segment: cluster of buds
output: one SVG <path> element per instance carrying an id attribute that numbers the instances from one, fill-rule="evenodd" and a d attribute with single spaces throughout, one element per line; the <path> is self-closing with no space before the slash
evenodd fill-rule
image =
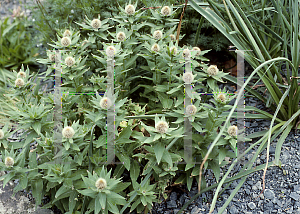
<path id="1" fill-rule="evenodd" d="M 170 52 L 172 55 L 176 55 L 177 53 L 177 48 L 174 46 L 170 48 Z"/>
<path id="2" fill-rule="evenodd" d="M 159 45 L 155 43 L 151 48 L 151 51 L 158 52 L 160 51 L 160 49 Z"/>
<path id="3" fill-rule="evenodd" d="M 164 6 L 161 10 L 161 14 L 165 16 L 167 16 L 171 15 L 171 11 L 172 12 L 170 7 L 168 6 Z"/>
<path id="4" fill-rule="evenodd" d="M 135 13 L 135 7 L 132 5 L 127 5 L 125 8 L 125 12 L 129 15 L 131 15 Z"/>
<path id="5" fill-rule="evenodd" d="M 73 66 L 75 63 L 75 59 L 74 58 L 69 56 L 69 58 L 68 56 L 65 60 L 65 64 L 69 67 Z"/>
<path id="6" fill-rule="evenodd" d="M 21 8 L 19 5 L 18 8 L 14 8 L 13 11 L 12 17 L 23 17 L 24 15 L 24 11 L 21 12 Z"/>
<path id="7" fill-rule="evenodd" d="M 71 43 L 71 39 L 68 37 L 63 37 L 61 40 L 61 45 L 65 47 L 69 46 Z"/>
<path id="8" fill-rule="evenodd" d="M 4 133 L 0 128 L 0 138 L 1 140 L 4 136 Z"/>
<path id="9" fill-rule="evenodd" d="M 184 49 L 183 52 L 183 57 L 188 58 L 192 57 L 191 56 L 191 53 L 189 49 Z"/>
<path id="10" fill-rule="evenodd" d="M 185 72 L 183 75 L 183 81 L 187 84 L 191 84 L 193 82 L 194 78 L 193 74 L 190 72 Z"/>
<path id="11" fill-rule="evenodd" d="M 220 93 L 219 95 L 218 93 L 217 99 L 221 101 L 223 103 L 227 102 L 226 101 L 226 95 L 224 93 Z"/>
<path id="12" fill-rule="evenodd" d="M 216 65 L 210 65 L 207 70 L 207 72 L 210 76 L 214 76 L 218 74 L 219 70 Z"/>
<path id="13" fill-rule="evenodd" d="M 113 46 L 108 46 L 106 50 L 106 55 L 109 57 L 114 57 L 116 53 L 116 48 Z"/>
<path id="14" fill-rule="evenodd" d="M 117 37 L 117 40 L 123 42 L 124 41 L 126 37 L 124 32 L 119 32 L 116 37 Z"/>
<path id="15" fill-rule="evenodd" d="M 156 30 L 155 32 L 154 30 L 153 37 L 158 40 L 162 38 L 162 31 L 158 30 Z"/>
<path id="16" fill-rule="evenodd" d="M 112 105 L 112 101 L 107 97 L 105 97 L 101 99 L 100 103 L 100 107 L 103 109 L 109 109 Z"/>
<path id="17" fill-rule="evenodd" d="M 230 136 L 237 136 L 238 130 L 237 126 L 230 126 L 227 131 Z"/>
<path id="18" fill-rule="evenodd" d="M 196 54 L 196 56 L 199 56 L 201 53 L 201 49 L 198 47 L 193 47 L 192 51 L 197 51 Z"/>
<path id="19" fill-rule="evenodd" d="M 14 159 L 11 157 L 6 157 L 5 160 L 5 165 L 8 167 L 12 167 L 14 164 Z"/>
<path id="20" fill-rule="evenodd" d="M 191 115 L 195 115 L 197 111 L 197 109 L 195 105 L 188 105 L 186 108 L 186 114 L 190 116 Z"/>
<path id="21" fill-rule="evenodd" d="M 64 35 L 63 33 L 63 37 L 71 37 L 71 32 L 69 30 L 65 30 Z"/>
<path id="22" fill-rule="evenodd" d="M 91 23 L 91 26 L 95 29 L 99 29 L 101 26 L 101 21 L 98 19 L 93 19 Z"/>

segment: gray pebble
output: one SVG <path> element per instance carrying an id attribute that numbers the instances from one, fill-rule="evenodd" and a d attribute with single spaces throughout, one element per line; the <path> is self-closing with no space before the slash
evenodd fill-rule
<path id="1" fill-rule="evenodd" d="M 300 199 L 300 195 L 294 192 L 293 191 L 290 195 L 291 198 L 297 201 Z"/>
<path id="2" fill-rule="evenodd" d="M 172 200 L 170 201 L 168 201 L 167 204 L 167 208 L 177 208 L 177 206 L 176 201 Z"/>
<path id="3" fill-rule="evenodd" d="M 269 189 L 267 189 L 264 191 L 264 195 L 266 198 L 271 200 L 274 199 L 275 195 L 273 191 Z"/>
<path id="4" fill-rule="evenodd" d="M 256 208 L 256 204 L 254 202 L 250 202 L 249 204 L 248 202 L 248 207 L 252 210 Z"/>

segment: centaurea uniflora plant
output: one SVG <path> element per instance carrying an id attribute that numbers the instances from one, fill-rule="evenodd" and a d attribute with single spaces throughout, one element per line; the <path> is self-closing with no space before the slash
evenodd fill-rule
<path id="1" fill-rule="evenodd" d="M 18 78 L 20 75 L 21 78 L 25 78 L 26 77 L 26 73 L 22 71 L 21 71 L 17 74 Z"/>
<path id="2" fill-rule="evenodd" d="M 238 129 L 237 126 L 230 126 L 227 131 L 230 136 L 237 136 Z"/>
<path id="3" fill-rule="evenodd" d="M 8 167 L 12 167 L 14 164 L 14 159 L 11 157 L 6 157 L 5 160 L 5 165 Z"/>
<path id="4" fill-rule="evenodd" d="M 156 125 L 155 123 L 155 127 L 156 131 L 162 134 L 163 134 L 167 132 L 169 127 L 167 123 L 168 122 L 163 121 L 159 121 Z"/>
<path id="5" fill-rule="evenodd" d="M 116 37 L 117 37 L 117 40 L 123 42 L 124 41 L 126 37 L 124 32 L 119 32 Z"/>
<path id="6" fill-rule="evenodd" d="M 64 35 L 63 33 L 63 37 L 71 37 L 71 32 L 69 30 L 65 30 Z"/>
<path id="7" fill-rule="evenodd" d="M 73 128 L 69 126 L 65 127 L 62 131 L 62 133 L 63 137 L 68 138 L 72 138 L 74 136 L 75 132 Z"/>
<path id="8" fill-rule="evenodd" d="M 160 49 L 159 45 L 155 43 L 151 48 L 151 51 L 158 52 L 160 51 Z"/>
<path id="9" fill-rule="evenodd" d="M 95 29 L 99 29 L 101 26 L 101 21 L 98 19 L 93 19 L 91 23 L 91 26 Z"/>
<path id="10" fill-rule="evenodd" d="M 153 37 L 154 38 L 158 40 L 162 38 L 162 31 L 158 30 L 156 30 L 155 32 L 154 30 Z"/>
<path id="11" fill-rule="evenodd" d="M 190 72 L 186 72 L 182 75 L 184 76 L 182 77 L 184 82 L 187 84 L 191 84 L 193 82 L 194 78 L 193 74 Z"/>
<path id="12" fill-rule="evenodd" d="M 214 76 L 218 74 L 219 70 L 216 65 L 210 65 L 207 70 L 207 72 L 210 76 Z"/>
<path id="13" fill-rule="evenodd" d="M 106 55 L 109 57 L 114 57 L 116 53 L 116 48 L 113 46 L 108 46 L 106 50 Z"/>
<path id="14" fill-rule="evenodd" d="M 107 97 L 103 97 L 100 102 L 100 107 L 103 109 L 107 109 L 111 107 L 112 105 L 112 101 Z"/>
<path id="15" fill-rule="evenodd" d="M 69 67 L 73 66 L 75 63 L 75 59 L 74 58 L 69 56 L 69 58 L 68 56 L 65 60 L 65 64 Z"/>
<path id="16" fill-rule="evenodd" d="M 127 5 L 125 8 L 125 12 L 129 15 L 131 15 L 135 13 L 135 7 L 134 6 L 130 4 L 131 5 Z"/>
<path id="17" fill-rule="evenodd" d="M 161 14 L 165 16 L 167 16 L 171 15 L 171 11 L 172 12 L 170 7 L 168 6 L 164 6 L 161 10 Z"/>
<path id="18" fill-rule="evenodd" d="M 99 178 L 95 183 L 95 185 L 98 190 L 102 190 L 106 188 L 107 187 L 107 183 L 105 179 L 103 178 Z"/>
<path id="19" fill-rule="evenodd" d="M 4 136 L 4 133 L 1 129 L 0 131 L 0 138 L 1 140 Z"/>
<path id="20" fill-rule="evenodd" d="M 25 84 L 23 79 L 19 78 L 17 78 L 15 82 L 15 86 L 19 86 L 20 87 L 24 86 L 24 84 Z"/>
<path id="21" fill-rule="evenodd" d="M 61 45 L 65 47 L 69 46 L 71 43 L 71 39 L 68 37 L 63 37 L 61 40 Z"/>

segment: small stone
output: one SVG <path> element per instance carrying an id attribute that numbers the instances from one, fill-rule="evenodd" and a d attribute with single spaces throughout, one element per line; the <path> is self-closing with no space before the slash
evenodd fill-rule
<path id="1" fill-rule="evenodd" d="M 239 212 L 237 208 L 233 205 L 230 209 L 230 213 L 233 214 L 238 214 Z"/>
<path id="2" fill-rule="evenodd" d="M 249 204 L 248 202 L 248 207 L 252 210 L 256 208 L 256 206 L 254 202 L 250 202 Z"/>
<path id="3" fill-rule="evenodd" d="M 172 192 L 170 196 L 170 200 L 172 200 L 176 201 L 177 199 L 177 193 L 176 192 Z"/>
<path id="4" fill-rule="evenodd" d="M 200 214 L 201 212 L 200 213 L 201 210 L 197 207 L 196 206 L 191 210 L 191 214 Z"/>
<path id="5" fill-rule="evenodd" d="M 267 188 L 264 192 L 264 195 L 266 198 L 271 200 L 274 199 L 275 195 L 273 191 L 268 189 Z"/>
<path id="6" fill-rule="evenodd" d="M 295 192 L 300 191 L 300 185 L 296 185 L 295 184 L 294 189 Z"/>
<path id="7" fill-rule="evenodd" d="M 293 191 L 290 195 L 291 198 L 297 201 L 300 199 L 300 195 L 294 192 Z"/>
<path id="8" fill-rule="evenodd" d="M 172 200 L 170 201 L 168 201 L 167 204 L 167 208 L 177 208 L 177 206 L 176 201 Z"/>

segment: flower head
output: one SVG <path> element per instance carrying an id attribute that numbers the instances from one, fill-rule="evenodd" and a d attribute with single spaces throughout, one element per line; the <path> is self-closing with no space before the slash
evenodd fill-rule
<path id="1" fill-rule="evenodd" d="M 50 54 L 49 58 L 51 62 L 55 62 L 55 54 Z"/>
<path id="2" fill-rule="evenodd" d="M 6 157 L 5 160 L 5 165 L 8 167 L 10 167 L 14 165 L 14 159 L 11 157 Z"/>
<path id="3" fill-rule="evenodd" d="M 105 189 L 107 187 L 107 183 L 105 179 L 101 178 L 99 178 L 95 183 L 96 188 L 99 190 Z"/>
<path id="4" fill-rule="evenodd" d="M 184 49 L 183 52 L 183 57 L 188 58 L 192 57 L 191 56 L 191 53 L 189 49 Z"/>
<path id="5" fill-rule="evenodd" d="M 174 55 L 178 54 L 177 53 L 177 48 L 174 46 L 170 48 L 170 53 Z"/>
<path id="6" fill-rule="evenodd" d="M 71 41 L 69 37 L 63 37 L 61 40 L 61 44 L 65 47 L 69 46 L 71 43 Z"/>
<path id="7" fill-rule="evenodd" d="M 19 78 L 17 78 L 15 82 L 15 86 L 17 86 L 21 87 L 25 84 L 23 79 Z"/>
<path id="8" fill-rule="evenodd" d="M 65 33 L 64 31 L 63 37 L 70 37 L 71 36 L 71 32 L 69 30 L 65 30 Z"/>
<path id="9" fill-rule="evenodd" d="M 195 115 L 197 111 L 197 109 L 195 105 L 188 105 L 186 108 L 186 113 L 189 115 Z"/>
<path id="10" fill-rule="evenodd" d="M 185 72 L 183 75 L 183 81 L 187 84 L 191 84 L 193 82 L 194 78 L 193 74 L 190 72 Z"/>
<path id="11" fill-rule="evenodd" d="M 101 26 L 101 21 L 98 19 L 93 19 L 91 23 L 91 26 L 96 29 L 100 28 Z"/>
<path id="12" fill-rule="evenodd" d="M 166 133 L 168 129 L 169 128 L 167 123 L 164 121 L 159 121 L 155 126 L 157 132 L 161 133 L 162 134 Z"/>
<path id="13" fill-rule="evenodd" d="M 135 9 L 133 5 L 129 4 L 131 5 L 127 5 L 125 8 L 125 12 L 129 15 L 131 15 L 135 13 Z"/>
<path id="14" fill-rule="evenodd" d="M 231 126 L 227 129 L 229 130 L 227 131 L 230 136 L 237 136 L 238 129 L 237 126 Z"/>
<path id="15" fill-rule="evenodd" d="M 21 71 L 16 75 L 19 76 L 22 78 L 25 78 L 26 77 L 26 73 L 22 71 Z"/>
<path id="16" fill-rule="evenodd" d="M 127 127 L 127 121 L 124 121 L 120 122 L 120 127 L 124 128 Z"/>
<path id="17" fill-rule="evenodd" d="M 74 58 L 69 56 L 69 58 L 68 56 L 65 60 L 65 64 L 69 67 L 73 66 L 75 63 L 75 59 Z"/>
<path id="18" fill-rule="evenodd" d="M 198 47 L 193 47 L 192 51 L 197 51 L 196 56 L 199 56 L 201 52 L 201 49 Z"/>
<path id="19" fill-rule="evenodd" d="M 156 30 L 155 32 L 154 30 L 153 37 L 158 40 L 162 38 L 162 31 L 158 30 Z"/>
<path id="20" fill-rule="evenodd" d="M 161 10 L 161 14 L 163 14 L 165 16 L 169 16 L 171 13 L 171 8 L 168 6 L 164 6 Z"/>
<path id="21" fill-rule="evenodd" d="M 117 35 L 117 40 L 123 42 L 124 41 L 126 37 L 124 32 L 119 32 Z"/>
<path id="22" fill-rule="evenodd" d="M 221 101 L 221 102 L 225 102 L 226 100 L 226 95 L 224 93 L 220 93 L 219 95 L 218 93 L 217 99 Z"/>
<path id="23" fill-rule="evenodd" d="M 108 57 L 114 57 L 114 56 L 116 52 L 116 50 L 114 46 L 108 46 L 106 50 L 106 53 Z"/>
<path id="24" fill-rule="evenodd" d="M 155 43 L 152 47 L 151 50 L 152 51 L 159 52 L 160 50 L 160 49 L 159 45 Z"/>
<path id="25" fill-rule="evenodd" d="M 218 75 L 219 70 L 216 65 L 210 65 L 207 70 L 207 73 L 212 76 L 216 75 L 217 73 Z"/>
<path id="26" fill-rule="evenodd" d="M 103 109 L 107 109 L 111 107 L 112 106 L 112 102 L 111 101 L 108 97 L 105 97 L 101 99 L 100 103 L 100 107 Z"/>
<path id="27" fill-rule="evenodd" d="M 174 34 L 171 34 L 169 35 L 172 41 L 175 41 L 176 39 L 176 38 Z"/>
<path id="28" fill-rule="evenodd" d="M 62 132 L 63 137 L 68 138 L 72 138 L 74 136 L 75 132 L 73 128 L 69 126 L 68 126 L 64 128 Z"/>
<path id="29" fill-rule="evenodd" d="M 4 136 L 4 133 L 0 128 L 0 138 L 1 140 Z"/>

